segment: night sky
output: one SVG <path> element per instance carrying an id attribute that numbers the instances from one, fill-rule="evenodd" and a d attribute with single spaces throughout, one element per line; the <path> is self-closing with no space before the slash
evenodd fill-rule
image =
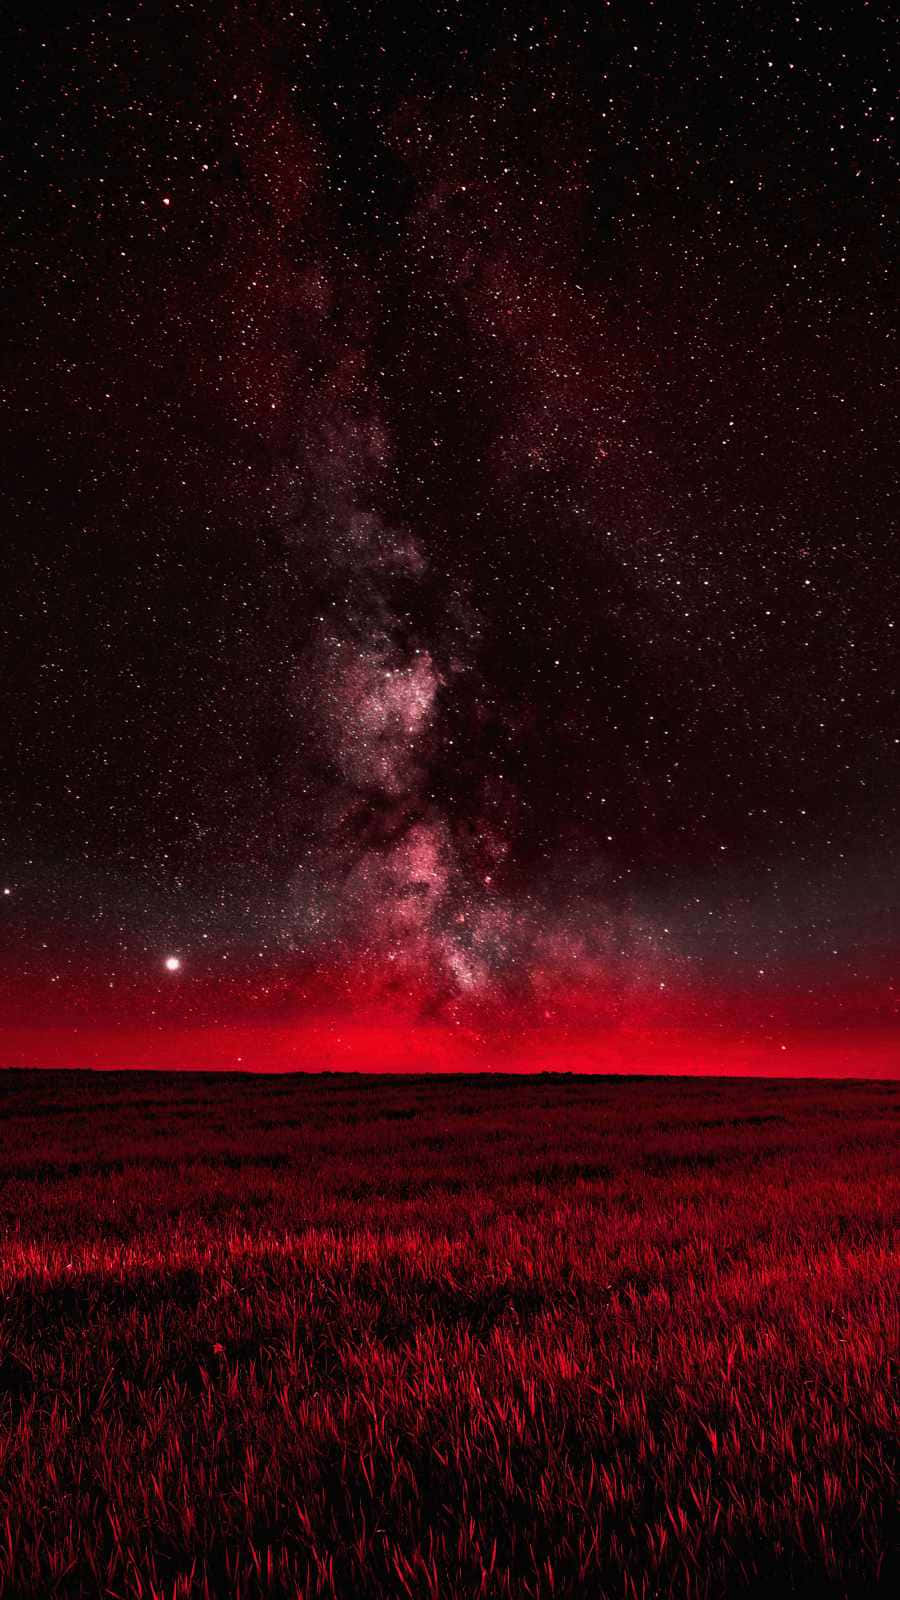
<path id="1" fill-rule="evenodd" d="M 900 1060 L 900 583 L 896 533 L 891 201 L 896 187 L 889 7 L 794 4 L 563 6 L 144 4 L 71 7 L 67 22 L 14 0 L 4 18 L 6 297 L 0 938 L 0 1062 L 19 1065 L 492 1066 L 895 1071 Z"/>

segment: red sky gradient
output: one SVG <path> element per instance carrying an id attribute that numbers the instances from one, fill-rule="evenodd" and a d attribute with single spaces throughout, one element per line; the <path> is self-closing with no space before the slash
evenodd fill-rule
<path id="1" fill-rule="evenodd" d="M 900 1030 L 880 1028 L 865 1032 L 792 1030 L 776 1038 L 750 1035 L 722 1036 L 674 1031 L 602 1033 L 562 1039 L 550 1032 L 502 1049 L 463 1040 L 453 1030 L 434 1024 L 411 1027 L 363 1018 L 352 1022 L 319 1021 L 291 1026 L 228 1026 L 196 1028 L 127 1028 L 28 1026 L 0 1028 L 0 1054 L 6 1067 L 197 1070 L 294 1071 L 340 1070 L 366 1072 L 557 1071 L 644 1074 L 851 1077 L 890 1079 L 900 1076 Z"/>
<path id="2" fill-rule="evenodd" d="M 837 985 L 795 973 L 792 986 L 712 985 L 662 990 L 659 985 L 604 991 L 598 983 L 575 985 L 551 973 L 532 974 L 526 989 L 465 1002 L 435 1003 L 425 976 L 407 972 L 393 994 L 386 995 L 376 972 L 361 968 L 216 980 L 184 970 L 172 978 L 61 980 L 56 986 L 7 982 L 0 1022 L 0 1066 L 275 1071 L 545 1071 L 892 1078 L 900 1075 L 900 1007 L 891 978 Z"/>

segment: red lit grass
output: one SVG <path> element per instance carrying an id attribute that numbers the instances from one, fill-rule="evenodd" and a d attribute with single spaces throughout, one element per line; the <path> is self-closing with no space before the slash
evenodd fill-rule
<path id="1" fill-rule="evenodd" d="M 18 1596 L 233 1597 L 505 1597 L 893 1593 L 891 1512 L 896 1500 L 897 1085 L 597 1079 L 267 1079 L 9 1074 L 3 1081 L 0 1222 L 0 1591 Z"/>

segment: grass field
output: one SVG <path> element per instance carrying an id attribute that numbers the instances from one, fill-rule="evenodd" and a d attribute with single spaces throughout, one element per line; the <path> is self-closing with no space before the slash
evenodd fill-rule
<path id="1" fill-rule="evenodd" d="M 0 1594 L 18 1596 L 418 1598 L 587 1596 L 875 1595 L 897 1592 L 898 1152 L 900 1084 L 597 1078 L 276 1078 L 13 1072 L 0 1079 Z"/>

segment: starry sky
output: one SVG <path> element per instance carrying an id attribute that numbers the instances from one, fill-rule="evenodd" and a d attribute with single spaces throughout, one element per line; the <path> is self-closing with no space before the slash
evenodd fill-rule
<path id="1" fill-rule="evenodd" d="M 6 1064 L 451 1067 L 462 1064 L 614 1069 L 896 1071 L 900 1056 L 898 853 L 900 565 L 895 536 L 892 264 L 896 178 L 889 8 L 855 0 L 836 15 L 806 4 L 536 6 L 228 3 L 79 5 L 64 22 L 14 0 L 5 21 L 6 431 L 0 846 L 0 1057 Z"/>

